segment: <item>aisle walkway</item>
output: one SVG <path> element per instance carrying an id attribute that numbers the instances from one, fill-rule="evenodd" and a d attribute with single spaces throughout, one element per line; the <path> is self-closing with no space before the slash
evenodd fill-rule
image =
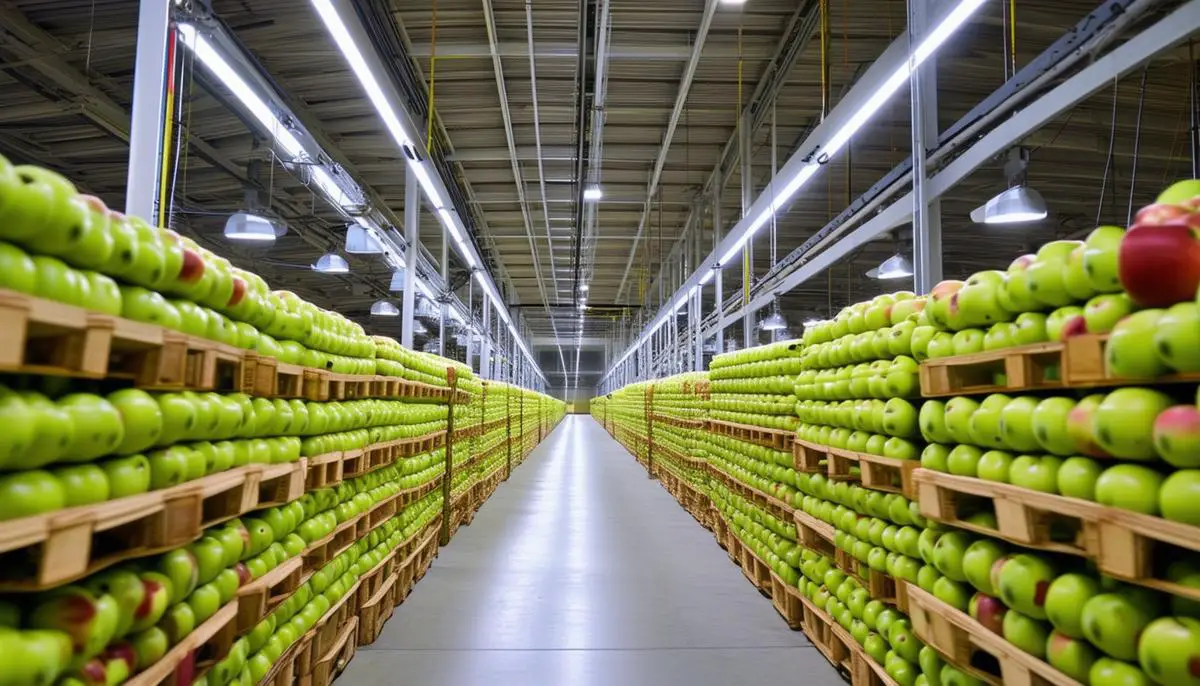
<path id="1" fill-rule="evenodd" d="M 801 633 L 789 630 L 770 604 L 749 583 L 708 532 L 689 515 L 589 416 L 568 417 L 481 509 L 471 526 L 462 528 L 386 626 L 378 642 L 362 648 L 338 682 L 340 686 L 414 685 L 425 686 L 727 686 L 746 684 L 829 686 L 844 683 Z"/>

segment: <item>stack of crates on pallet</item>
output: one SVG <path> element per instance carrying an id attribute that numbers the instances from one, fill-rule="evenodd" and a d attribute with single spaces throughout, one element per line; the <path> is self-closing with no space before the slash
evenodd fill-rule
<path id="1" fill-rule="evenodd" d="M 648 432 L 649 424 L 647 396 L 651 386 L 647 381 L 632 384 L 612 393 L 612 398 L 609 403 L 610 421 L 614 438 L 644 464 L 647 464 L 648 450 Z"/>

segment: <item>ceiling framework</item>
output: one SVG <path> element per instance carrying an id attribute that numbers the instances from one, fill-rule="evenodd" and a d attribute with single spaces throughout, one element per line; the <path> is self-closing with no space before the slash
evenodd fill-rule
<path id="1" fill-rule="evenodd" d="M 772 155 L 786 161 L 906 27 L 906 0 L 878 0 L 868 12 L 846 0 L 749 0 L 737 7 L 710 0 L 438 0 L 428 3 L 359 0 L 356 4 L 411 111 L 427 121 L 426 142 L 481 254 L 538 358 L 553 351 L 558 376 L 574 378 L 576 341 L 606 341 L 606 368 L 741 218 L 745 190 L 754 199 L 768 188 Z M 1169 181 L 1192 174 L 1189 81 L 1196 76 L 1186 46 L 1158 57 L 1152 69 L 1119 78 L 1019 140 L 1030 152 L 1029 183 L 1046 197 L 1052 214 L 1043 222 L 1002 229 L 972 225 L 968 213 L 1004 186 L 1003 155 L 989 159 L 942 195 L 943 273 L 948 279 L 1003 265 L 1054 237 L 1078 237 L 1099 222 L 1124 223 L 1129 204 L 1145 204 Z M 137 0 L 17 0 L 0 9 L 0 151 L 17 160 L 49 165 L 117 208 L 124 204 Z M 388 333 L 399 324 L 368 319 L 370 304 L 387 293 L 390 272 L 380 260 L 354 258 L 352 275 L 329 278 L 306 266 L 344 239 L 344 220 L 276 164 L 265 144 L 223 102 L 198 85 L 181 93 L 176 117 L 186 145 L 175 181 L 171 225 L 290 290 Z M 767 303 L 791 269 L 806 269 L 807 279 L 780 294 L 784 313 L 794 323 L 901 286 L 868 279 L 864 273 L 894 252 L 911 250 L 911 228 L 904 222 L 821 263 L 812 260 L 837 242 L 816 237 L 911 156 L 908 90 L 904 89 L 750 243 L 752 300 Z M 310 6 L 281 0 L 213 0 L 213 11 L 256 58 L 313 137 L 356 178 L 394 226 L 403 226 L 405 162 Z M 1022 69 L 1101 4 L 1101 0 L 1017 1 L 1015 27 L 1006 24 L 1006 2 L 988 2 L 938 54 L 938 119 L 943 132 L 1003 86 L 1014 65 Z M 258 190 L 292 229 L 270 249 L 232 248 L 220 238 L 224 218 L 241 207 L 247 186 Z M 725 316 L 740 340 L 738 317 L 746 287 L 740 261 L 722 271 Z M 1149 11 L 1121 34 L 1114 46 L 1182 4 L 1182 0 L 1139 0 Z M 422 243 L 431 259 L 442 251 L 437 218 L 422 211 Z M 787 267 L 770 274 L 769 237 L 772 227 Z M 601 202 L 583 203 L 582 192 L 594 180 L 603 188 Z M 450 282 L 468 283 L 466 266 L 451 258 Z M 700 309 L 713 322 L 713 288 L 705 287 Z M 603 374 L 583 371 L 578 384 L 593 386 Z M 1071 75 L 1063 72 L 1039 87 L 1042 93 Z"/>

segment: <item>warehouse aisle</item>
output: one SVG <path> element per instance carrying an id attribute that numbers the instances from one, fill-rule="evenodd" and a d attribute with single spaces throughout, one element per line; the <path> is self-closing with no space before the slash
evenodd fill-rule
<path id="1" fill-rule="evenodd" d="M 338 682 L 343 686 L 371 686 L 400 683 L 433 686 L 645 686 L 671 684 L 706 686 L 758 683 L 801 683 L 807 686 L 824 686 L 844 683 L 801 633 L 789 630 L 770 604 L 745 579 L 708 532 L 689 515 L 589 416 L 569 416 L 482 508 L 471 526 L 462 528 L 386 626 L 379 640 L 361 649 Z"/>

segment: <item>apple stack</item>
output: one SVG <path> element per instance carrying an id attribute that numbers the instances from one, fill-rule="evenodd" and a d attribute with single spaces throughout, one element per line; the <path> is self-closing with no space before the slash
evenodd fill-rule
<path id="1" fill-rule="evenodd" d="M 804 333 L 803 369 L 796 378 L 795 392 L 798 399 L 795 410 L 800 422 L 796 437 L 810 443 L 890 458 L 915 460 L 920 454 L 917 413 L 913 398 L 919 396 L 918 363 L 910 356 L 912 336 L 926 301 L 908 292 L 897 292 L 844 308 L 833 320 L 812 326 Z"/>
<path id="2" fill-rule="evenodd" d="M 686 491 L 674 493 L 684 506 L 700 518 L 708 508 L 701 496 L 707 488 L 708 474 L 700 436 L 703 432 L 707 405 L 708 373 L 692 372 L 665 378 L 654 383 L 653 404 L 653 459 L 656 470 L 663 470 L 686 485 Z"/>
<path id="3" fill-rule="evenodd" d="M 802 550 L 797 544 L 797 530 L 794 522 L 740 494 L 718 480 L 714 481 L 708 490 L 711 502 L 732 534 L 789 585 L 796 585 L 801 577 L 798 571 Z"/>
<path id="4" fill-rule="evenodd" d="M 800 341 L 782 341 L 771 344 L 715 356 L 710 364 L 711 394 L 709 418 L 730 423 L 780 430 L 792 430 L 796 428 L 795 405 L 796 399 L 793 393 L 793 378 L 801 370 Z"/>
<path id="5" fill-rule="evenodd" d="M 647 434 L 648 420 L 646 397 L 650 384 L 646 382 L 638 382 L 624 387 L 612 393 L 612 398 L 609 404 L 610 417 L 615 439 L 640 461 L 645 465 L 648 455 L 648 438 Z"/>

